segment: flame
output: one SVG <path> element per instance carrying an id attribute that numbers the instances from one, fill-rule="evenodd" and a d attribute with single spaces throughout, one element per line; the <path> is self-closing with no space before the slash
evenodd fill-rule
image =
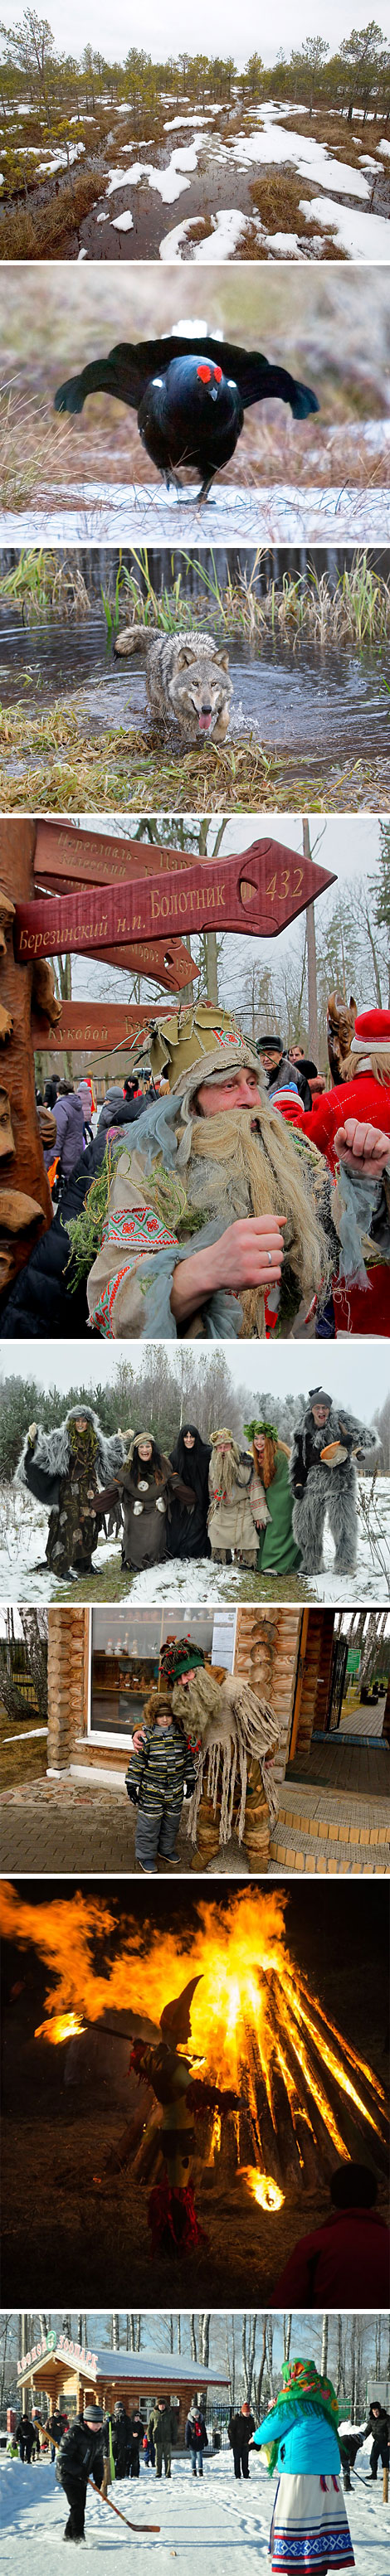
<path id="1" fill-rule="evenodd" d="M 272 2177 L 259 2172 L 257 2168 L 248 2166 L 240 2169 L 240 2174 L 245 2177 L 252 2195 L 259 2204 L 265 2209 L 271 2211 L 279 2210 L 284 2203 L 285 2196 Z"/>
<path id="2" fill-rule="evenodd" d="M 248 2175 L 248 2187 L 266 2209 L 281 2207 L 284 2162 L 292 2159 L 302 2178 L 313 2154 L 329 2163 L 330 2148 L 346 2160 L 357 2151 L 351 2140 L 351 2123 L 367 2126 L 372 2136 L 386 2135 L 386 2094 L 370 2067 L 333 2024 L 289 1952 L 284 1925 L 288 1891 L 242 1887 L 223 1900 L 197 1900 L 194 1933 L 163 1930 L 149 1917 L 142 1925 L 129 1913 L 119 1924 L 107 1901 L 79 1889 L 71 1896 L 32 1905 L 3 1881 L 0 1887 L 0 1919 L 4 1934 L 24 1948 L 31 1944 L 46 1963 L 53 1979 L 46 1997 L 47 2020 L 38 2033 L 58 2042 L 114 2011 L 144 2015 L 158 2028 L 163 2004 L 176 1996 L 192 1974 L 199 1976 L 191 2008 L 191 2041 L 184 2053 L 204 2063 L 209 2078 L 235 2092 L 239 2108 L 229 2115 L 234 2130 L 237 2168 Z M 216 2164 L 223 2155 L 226 2122 L 214 2124 L 208 2159 Z"/>
<path id="3" fill-rule="evenodd" d="M 35 2036 L 44 2038 L 56 2045 L 82 2033 L 86 2025 L 73 2011 L 68 2014 L 59 2014 L 43 2022 L 35 2031 Z"/>

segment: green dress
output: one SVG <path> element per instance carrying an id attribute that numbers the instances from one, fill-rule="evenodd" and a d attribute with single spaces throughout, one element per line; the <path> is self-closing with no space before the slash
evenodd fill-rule
<path id="1" fill-rule="evenodd" d="M 270 1518 L 263 1529 L 259 1531 L 259 1544 L 257 1562 L 257 1569 L 263 1572 L 282 1573 L 298 1570 L 301 1564 L 301 1553 L 294 1540 L 292 1528 L 292 1516 L 293 1500 L 289 1480 L 288 1461 L 283 1453 L 279 1453 L 275 1476 L 267 1491 L 266 1499 Z"/>

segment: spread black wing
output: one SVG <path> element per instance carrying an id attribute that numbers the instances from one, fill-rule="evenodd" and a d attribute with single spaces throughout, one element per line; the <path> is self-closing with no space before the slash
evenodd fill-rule
<path id="1" fill-rule="evenodd" d="M 275 395 L 290 403 L 294 417 L 301 418 L 319 408 L 317 398 L 310 388 L 300 384 L 283 368 L 270 365 L 262 353 L 245 349 L 195 332 L 190 338 L 173 335 L 147 342 L 117 344 L 107 357 L 96 360 L 58 388 L 55 398 L 55 410 L 79 413 L 88 394 L 101 390 L 109 393 L 137 411 L 151 378 L 164 372 L 174 358 L 199 352 L 215 364 L 223 366 L 223 372 L 237 383 L 244 409 L 257 402 Z"/>

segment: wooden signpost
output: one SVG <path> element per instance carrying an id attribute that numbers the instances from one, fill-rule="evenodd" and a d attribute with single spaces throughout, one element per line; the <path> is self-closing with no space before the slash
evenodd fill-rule
<path id="1" fill-rule="evenodd" d="M 137 1036 L 146 1031 L 156 1014 L 156 1005 L 151 1002 L 149 1006 L 135 1005 L 68 1001 L 64 999 L 61 1005 L 61 1013 L 56 1027 L 51 1026 L 44 1016 L 32 1015 L 31 1034 L 33 1049 L 54 1052 L 83 1051 L 85 1060 L 89 1062 L 90 1055 L 97 1052 L 108 1055 L 114 1048 L 132 1047 Z M 164 1020 L 169 1017 L 169 1005 L 164 1005 Z"/>
<path id="2" fill-rule="evenodd" d="M 188 932 L 212 928 L 266 937 L 274 937 L 334 881 L 334 876 L 272 839 L 256 842 L 241 856 L 197 861 L 166 879 L 163 873 L 127 881 L 117 890 L 113 884 L 46 899 L 38 895 L 33 903 L 16 904 L 14 932 L 15 952 L 19 962 L 44 959 L 58 953 L 107 954 L 137 940 L 173 939 L 183 928 Z"/>
<path id="3" fill-rule="evenodd" d="M 194 931 L 219 929 L 265 938 L 276 936 L 336 880 L 331 874 L 270 836 L 257 840 L 240 856 L 195 859 L 184 851 L 82 831 L 63 823 L 0 821 L 0 1036 L 3 1073 L 0 1100 L 0 1295 L 52 1218 L 51 1200 L 43 1159 L 34 1094 L 34 1049 L 81 1049 L 84 1058 L 132 1043 L 154 1014 L 153 1005 L 59 1002 L 50 960 L 59 954 L 83 954 L 154 980 L 158 994 L 188 992 L 199 971 L 184 940 Z"/>

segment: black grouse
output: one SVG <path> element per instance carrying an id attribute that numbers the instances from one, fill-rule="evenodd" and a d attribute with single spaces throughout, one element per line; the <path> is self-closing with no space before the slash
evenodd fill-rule
<path id="1" fill-rule="evenodd" d="M 139 344 L 121 343 L 106 357 L 93 362 L 59 388 L 55 398 L 55 410 L 79 414 L 89 393 L 105 390 L 136 411 L 141 441 L 169 487 L 171 480 L 180 488 L 179 469 L 195 469 L 201 484 L 199 500 L 206 501 L 216 472 L 232 458 L 244 421 L 245 410 L 259 401 L 276 396 L 290 405 L 294 419 L 300 420 L 319 409 L 316 394 L 281 367 L 271 365 L 259 351 L 251 351 L 195 333 L 190 341 L 174 335 Z"/>

